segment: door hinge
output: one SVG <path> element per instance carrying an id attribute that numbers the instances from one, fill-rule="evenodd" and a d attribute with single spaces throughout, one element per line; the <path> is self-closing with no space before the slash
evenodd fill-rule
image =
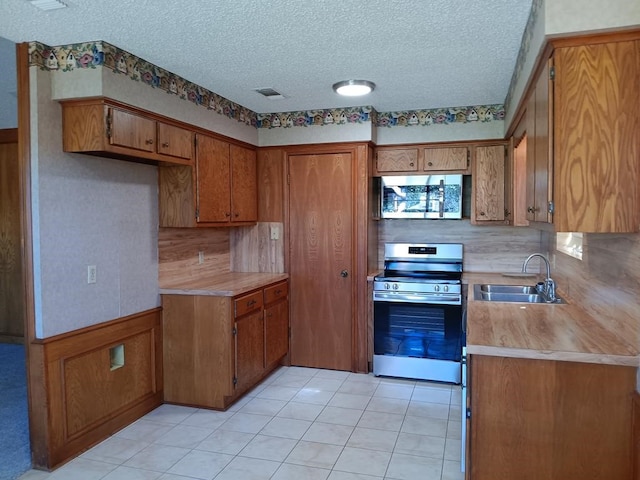
<path id="1" fill-rule="evenodd" d="M 112 114 L 110 109 L 109 109 L 106 120 L 106 135 L 108 139 L 111 139 L 112 133 Z"/>
<path id="2" fill-rule="evenodd" d="M 287 184 L 290 185 L 290 174 L 287 174 Z"/>
<path id="3" fill-rule="evenodd" d="M 196 221 L 199 217 L 199 208 L 196 208 L 195 213 L 195 215 Z"/>
<path id="4" fill-rule="evenodd" d="M 194 147 L 196 147 L 197 149 L 198 143 L 198 138 L 195 134 L 194 137 Z"/>
<path id="5" fill-rule="evenodd" d="M 235 326 L 232 330 L 232 333 L 234 336 L 237 335 L 237 329 Z"/>
<path id="6" fill-rule="evenodd" d="M 555 68 L 556 67 L 552 66 L 549 71 L 549 79 L 553 81 L 554 79 L 555 81 Z"/>
<path id="7" fill-rule="evenodd" d="M 236 386 L 238 382 L 237 378 L 235 375 L 233 378 L 233 385 Z"/>
<path id="8" fill-rule="evenodd" d="M 470 166 L 470 161 L 471 153 L 469 149 L 467 149 L 467 168 L 471 167 Z"/>
<path id="9" fill-rule="evenodd" d="M 472 409 L 468 408 L 466 410 L 466 418 L 469 419 L 471 418 L 471 410 Z"/>
<path id="10" fill-rule="evenodd" d="M 553 214 L 554 212 L 554 203 L 555 202 L 552 201 L 548 202 L 548 212 L 549 214 Z"/>

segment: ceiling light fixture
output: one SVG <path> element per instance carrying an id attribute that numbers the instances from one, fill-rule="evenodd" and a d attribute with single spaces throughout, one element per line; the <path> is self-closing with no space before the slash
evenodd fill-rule
<path id="1" fill-rule="evenodd" d="M 365 95 L 373 91 L 375 87 L 375 83 L 365 80 L 348 80 L 344 81 L 338 82 L 333 85 L 333 90 L 340 95 L 347 96 L 360 96 Z"/>
<path id="2" fill-rule="evenodd" d="M 42 10 L 48 11 L 49 10 L 53 10 L 57 9 L 66 8 L 67 6 L 66 4 L 60 1 L 56 0 L 29 0 L 32 5 Z"/>

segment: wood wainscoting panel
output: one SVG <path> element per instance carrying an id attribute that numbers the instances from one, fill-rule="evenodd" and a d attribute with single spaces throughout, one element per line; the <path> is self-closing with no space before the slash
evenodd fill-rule
<path id="1" fill-rule="evenodd" d="M 110 348 L 102 348 L 62 360 L 64 388 L 63 394 L 66 407 L 66 424 L 67 434 L 71 437 L 98 423 L 104 418 L 139 398 L 152 393 L 154 388 L 152 365 L 152 356 L 154 348 L 153 338 L 149 330 L 126 339 L 121 343 Z M 123 364 L 119 366 L 112 366 L 111 348 L 122 349 Z"/>
<path id="2" fill-rule="evenodd" d="M 161 307 L 53 337 L 40 341 L 44 351 L 48 415 L 48 459 L 46 467 L 54 468 L 134 421 L 161 404 L 163 395 L 162 352 L 162 328 Z M 111 348 L 123 346 L 123 355 L 112 358 Z"/>

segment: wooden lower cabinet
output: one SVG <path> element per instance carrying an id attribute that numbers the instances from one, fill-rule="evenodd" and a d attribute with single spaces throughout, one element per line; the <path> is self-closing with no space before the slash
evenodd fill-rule
<path id="1" fill-rule="evenodd" d="M 288 281 L 273 284 L 236 297 L 197 295 L 163 295 L 163 312 L 164 402 L 224 410 L 243 394 L 254 386 L 277 366 L 288 353 Z"/>
<path id="2" fill-rule="evenodd" d="M 469 448 L 467 471 L 471 480 L 540 480 L 607 479 L 632 480 L 632 400 L 636 382 L 636 369 L 632 367 L 547 360 L 536 360 L 472 355 L 470 361 L 470 402 L 471 428 L 468 434 Z"/>

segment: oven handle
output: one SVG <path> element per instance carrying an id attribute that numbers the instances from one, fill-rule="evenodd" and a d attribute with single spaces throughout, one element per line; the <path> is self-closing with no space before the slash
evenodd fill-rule
<path id="1" fill-rule="evenodd" d="M 431 295 L 427 297 L 423 295 L 413 295 L 406 293 L 397 293 L 375 292 L 373 294 L 373 301 L 392 302 L 403 302 L 412 303 L 433 304 L 461 305 L 461 299 L 460 295 L 454 294 L 449 294 Z"/>

